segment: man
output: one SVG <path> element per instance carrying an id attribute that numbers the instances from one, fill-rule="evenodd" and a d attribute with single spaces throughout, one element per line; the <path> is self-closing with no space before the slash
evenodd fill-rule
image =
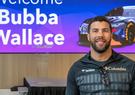
<path id="1" fill-rule="evenodd" d="M 88 28 L 88 33 L 87 37 L 90 43 L 91 47 L 90 46 L 91 51 L 82 58 L 73 64 L 73 65 L 70 69 L 70 70 L 68 74 L 67 82 L 66 95 L 135 95 L 135 62 L 122 55 L 119 54 L 112 50 L 111 45 L 112 32 L 112 28 L 110 23 L 105 17 L 101 16 L 97 16 L 90 21 Z"/>

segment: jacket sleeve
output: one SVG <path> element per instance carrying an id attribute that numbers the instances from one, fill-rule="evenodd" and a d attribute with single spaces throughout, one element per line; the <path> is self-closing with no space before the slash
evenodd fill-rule
<path id="1" fill-rule="evenodd" d="M 76 83 L 75 78 L 75 69 L 71 68 L 68 73 L 67 80 L 67 85 L 65 95 L 80 95 L 79 92 L 79 90 Z"/>
<path id="2" fill-rule="evenodd" d="M 131 89 L 130 89 L 131 90 L 131 94 L 130 95 L 135 95 L 135 65 L 133 66 L 133 74 L 132 75 L 134 75 L 132 77 Z M 135 63 L 134 63 L 135 64 Z"/>

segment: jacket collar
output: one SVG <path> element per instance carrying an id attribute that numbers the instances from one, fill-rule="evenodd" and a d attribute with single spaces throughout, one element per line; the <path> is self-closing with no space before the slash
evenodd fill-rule
<path id="1" fill-rule="evenodd" d="M 112 50 L 112 54 L 110 58 L 106 61 L 100 62 L 95 60 L 90 56 L 91 54 L 91 52 L 87 53 L 81 60 L 82 63 L 87 64 L 91 64 L 100 66 L 104 66 L 108 64 L 110 64 L 116 61 L 117 60 L 119 60 L 119 55 L 118 57 L 119 54 Z"/>

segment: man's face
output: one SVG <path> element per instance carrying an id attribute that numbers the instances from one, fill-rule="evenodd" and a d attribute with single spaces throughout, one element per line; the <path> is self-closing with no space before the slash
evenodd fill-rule
<path id="1" fill-rule="evenodd" d="M 104 21 L 97 21 L 93 22 L 90 26 L 89 34 L 88 35 L 88 39 L 90 42 L 92 47 L 96 52 L 101 53 L 105 52 L 110 46 L 112 36 L 112 32 L 111 31 L 108 23 Z"/>

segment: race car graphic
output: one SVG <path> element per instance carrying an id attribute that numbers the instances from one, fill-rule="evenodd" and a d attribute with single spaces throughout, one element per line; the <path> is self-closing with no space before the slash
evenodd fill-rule
<path id="1" fill-rule="evenodd" d="M 125 7 L 116 8 L 109 12 L 105 15 L 107 19 L 111 22 L 112 28 L 113 36 L 112 40 L 111 45 L 115 47 L 116 46 L 121 46 L 130 45 L 134 43 L 135 41 L 135 6 L 123 6 Z M 87 32 L 88 24 L 92 18 L 88 18 L 90 19 L 86 19 L 82 24 L 79 29 L 79 45 L 85 46 L 89 46 L 89 41 L 87 39 Z"/>

